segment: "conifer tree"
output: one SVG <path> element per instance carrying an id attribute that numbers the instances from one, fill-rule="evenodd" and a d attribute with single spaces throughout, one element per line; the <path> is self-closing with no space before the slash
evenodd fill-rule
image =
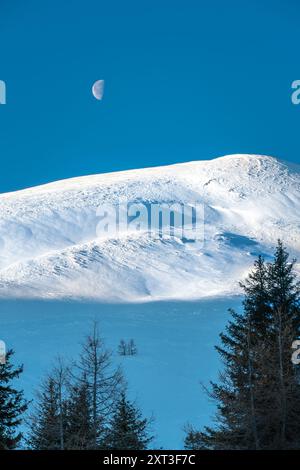
<path id="1" fill-rule="evenodd" d="M 87 383 L 84 376 L 78 384 L 70 386 L 70 397 L 68 403 L 68 425 L 66 435 L 66 449 L 84 450 L 93 448 L 93 428 L 91 408 L 91 403 L 88 383 Z"/>
<path id="2" fill-rule="evenodd" d="M 23 391 L 16 390 L 11 382 L 18 378 L 23 371 L 23 366 L 14 367 L 11 360 L 14 353 L 13 350 L 9 350 L 6 355 L 5 360 L 0 362 L 0 448 L 9 450 L 14 449 L 18 446 L 22 438 L 22 433 L 17 430 L 22 421 L 22 416 L 28 407 L 28 401 L 25 400 Z"/>
<path id="3" fill-rule="evenodd" d="M 244 309 L 242 313 L 231 312 L 232 320 L 230 320 L 225 332 L 220 335 L 221 345 L 216 348 L 220 355 L 224 364 L 224 368 L 218 383 L 212 383 L 209 394 L 217 403 L 217 427 L 206 427 L 202 432 L 188 428 L 185 442 L 186 448 L 235 449 L 277 449 L 300 448 L 300 388 L 296 370 L 291 361 L 291 350 L 292 342 L 299 337 L 300 323 L 299 285 L 296 280 L 293 270 L 294 262 L 289 262 L 287 252 L 279 240 L 273 263 L 265 264 L 261 257 L 256 261 L 254 269 L 242 286 L 245 292 Z"/>
<path id="4" fill-rule="evenodd" d="M 28 421 L 30 429 L 30 434 L 28 440 L 29 447 L 34 450 L 63 450 L 66 448 L 65 443 L 65 438 L 67 427 L 68 401 L 67 388 L 67 378 L 68 370 L 64 365 L 61 359 L 58 358 L 57 364 L 43 382 L 34 402 L 34 409 Z"/>
<path id="5" fill-rule="evenodd" d="M 294 269 L 295 260 L 289 263 L 289 256 L 281 241 L 279 241 L 275 254 L 274 262 L 269 264 L 267 270 L 269 286 L 269 292 L 271 311 L 270 326 L 266 344 L 269 356 L 268 367 L 268 382 L 272 388 L 273 400 L 266 409 L 268 421 L 274 430 L 272 436 L 269 435 L 270 446 L 277 449 L 300 448 L 300 388 L 297 376 L 299 369 L 295 367 L 291 361 L 291 348 L 293 341 L 299 337 L 300 329 L 300 285 L 297 281 Z"/>
<path id="6" fill-rule="evenodd" d="M 127 355 L 127 345 L 124 339 L 121 339 L 119 344 L 118 347 L 118 351 L 119 355 L 123 356 Z"/>
<path id="7" fill-rule="evenodd" d="M 59 410 L 57 389 L 53 378 L 49 377 L 44 382 L 42 385 L 42 390 L 37 393 L 36 403 L 34 403 L 35 409 L 34 414 L 32 414 L 29 420 L 30 428 L 30 435 L 28 441 L 29 447 L 34 450 L 50 450 L 60 449 L 59 430 Z"/>
<path id="8" fill-rule="evenodd" d="M 140 410 L 126 398 L 125 392 L 123 391 L 119 400 L 112 418 L 106 438 L 102 444 L 105 449 L 124 450 L 140 450 L 147 449 L 148 445 L 153 439 L 149 432 L 149 426 L 150 422 L 147 418 L 143 418 Z"/>
<path id="9" fill-rule="evenodd" d="M 133 339 L 131 339 L 128 344 L 128 354 L 131 355 L 136 355 L 137 353 L 137 347 Z"/>

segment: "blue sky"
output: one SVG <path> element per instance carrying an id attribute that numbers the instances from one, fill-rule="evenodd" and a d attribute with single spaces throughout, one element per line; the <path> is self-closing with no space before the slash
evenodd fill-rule
<path id="1" fill-rule="evenodd" d="M 0 107 L 0 193 L 63 178 L 88 174 L 210 158 L 229 153 L 263 153 L 300 163 L 299 144 L 300 106 L 291 105 L 291 81 L 300 79 L 299 40 L 300 3 L 296 1 L 238 0 L 194 0 L 108 0 L 51 0 L 0 0 L 0 78 L 7 83 L 7 104 Z M 105 79 L 105 94 L 102 102 L 96 101 L 91 94 L 91 86 L 96 79 Z"/>

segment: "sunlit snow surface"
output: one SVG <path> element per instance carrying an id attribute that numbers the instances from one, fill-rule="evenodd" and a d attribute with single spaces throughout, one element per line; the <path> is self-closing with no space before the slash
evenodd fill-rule
<path id="1" fill-rule="evenodd" d="M 260 252 L 269 260 L 278 238 L 282 238 L 292 256 L 300 258 L 300 174 L 298 166 L 290 166 L 271 157 L 244 155 L 232 155 L 209 161 L 194 162 L 170 166 L 75 178 L 0 196 L 0 338 L 16 350 L 16 361 L 24 363 L 25 369 L 19 384 L 29 399 L 57 353 L 71 358 L 78 354 L 80 343 L 96 318 L 99 322 L 102 335 L 114 353 L 114 362 L 121 362 L 128 380 L 129 392 L 148 417 L 152 412 L 155 416 L 153 431 L 156 436 L 154 447 L 183 448 L 183 425 L 188 421 L 200 427 L 210 422 L 214 411 L 200 384 L 217 378 L 220 365 L 214 346 L 228 319 L 227 307 L 240 307 L 241 298 L 231 296 L 240 292 L 238 281 L 244 278 Z M 122 202 L 142 202 L 146 205 L 168 203 L 205 204 L 205 241 L 190 242 L 180 238 L 151 236 L 146 232 L 121 232 L 119 237 L 97 235 L 97 209 L 105 204 L 116 204 Z M 120 338 L 135 339 L 139 352 L 136 357 L 120 358 L 116 352 Z"/>
<path id="2" fill-rule="evenodd" d="M 239 289 L 238 281 L 245 276 L 258 253 L 270 255 L 278 237 L 282 238 L 293 256 L 298 257 L 300 249 L 300 174 L 297 167 L 291 167 L 271 157 L 247 155 L 232 155 L 208 161 L 200 161 L 169 166 L 74 178 L 16 192 L 0 195 L 0 297 L 55 298 L 76 298 L 131 302 L 156 300 L 193 299 L 236 293 Z M 96 232 L 98 220 L 96 210 L 104 204 L 116 204 L 121 201 L 152 203 L 177 202 L 189 204 L 203 203 L 205 210 L 205 243 L 190 243 L 175 237 L 151 237 L 145 232 L 121 232 L 120 237 L 99 237 Z"/>

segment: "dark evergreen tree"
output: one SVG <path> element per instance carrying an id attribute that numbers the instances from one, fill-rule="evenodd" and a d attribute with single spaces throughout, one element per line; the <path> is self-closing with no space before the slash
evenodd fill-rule
<path id="1" fill-rule="evenodd" d="M 42 385 L 41 390 L 37 393 L 37 397 L 34 403 L 34 412 L 30 417 L 29 421 L 30 431 L 30 435 L 28 441 L 29 447 L 34 450 L 56 450 L 61 449 L 60 434 L 60 419 L 59 396 L 57 387 L 54 378 L 50 376 L 46 379 Z"/>
<path id="2" fill-rule="evenodd" d="M 123 356 L 129 355 L 129 356 L 138 354 L 137 353 L 137 348 L 135 343 L 133 339 L 129 339 L 131 340 L 127 342 L 126 341 L 122 339 L 119 344 L 118 349 L 118 353 Z"/>
<path id="3" fill-rule="evenodd" d="M 68 410 L 68 390 L 67 390 L 69 370 L 64 364 L 63 360 L 58 357 L 53 369 L 43 382 L 34 402 L 34 409 L 29 419 L 30 434 L 28 440 L 29 447 L 35 450 L 53 450 L 58 449 L 63 450 L 66 448 L 65 443 L 65 436 L 68 424 L 67 420 Z"/>
<path id="4" fill-rule="evenodd" d="M 123 356 L 127 355 L 127 345 L 124 339 L 121 339 L 118 347 L 118 351 L 119 355 Z"/>
<path id="5" fill-rule="evenodd" d="M 204 432 L 199 431 L 192 426 L 190 425 L 186 425 L 184 431 L 185 429 L 186 434 L 185 438 L 184 443 L 185 448 L 189 450 L 206 450 L 210 448 L 212 449 L 213 447 L 207 443 L 208 439 Z M 205 429 L 208 430 L 208 428 Z"/>
<path id="6" fill-rule="evenodd" d="M 140 450 L 147 449 L 148 445 L 153 439 L 149 432 L 149 426 L 150 422 L 147 418 L 143 418 L 141 412 L 134 404 L 127 400 L 125 392 L 122 392 L 121 396 L 117 404 L 115 411 L 111 420 L 108 432 L 106 438 L 102 444 L 105 449 L 122 450 Z"/>
<path id="7" fill-rule="evenodd" d="M 128 355 L 136 355 L 137 353 L 137 348 L 135 343 L 133 339 L 131 339 L 128 344 Z"/>
<path id="8" fill-rule="evenodd" d="M 231 312 L 232 319 L 226 328 L 226 332 L 221 334 L 221 345 L 217 349 L 225 366 L 218 383 L 212 383 L 209 394 L 217 403 L 216 427 L 206 427 L 202 432 L 188 428 L 185 444 L 187 448 L 234 449 L 259 449 L 300 448 L 300 389 L 295 368 L 291 361 L 291 350 L 292 342 L 299 337 L 300 323 L 299 285 L 296 281 L 292 263 L 288 262 L 288 255 L 281 242 L 279 242 L 273 263 L 265 264 L 261 257 L 255 264 L 254 269 L 242 286 L 245 292 L 244 309 L 243 313 Z"/>
<path id="9" fill-rule="evenodd" d="M 299 368 L 295 368 L 291 360 L 291 349 L 293 341 L 299 337 L 300 329 L 300 285 L 297 281 L 294 269 L 295 260 L 289 263 L 289 255 L 280 240 L 276 250 L 274 262 L 269 264 L 267 268 L 271 312 L 270 325 L 267 338 L 266 347 L 269 359 L 268 366 L 264 368 L 268 374 L 268 380 L 271 401 L 267 404 L 265 399 L 265 418 L 273 431 L 272 434 L 268 433 L 268 444 L 270 448 L 283 449 L 295 448 L 300 449 L 300 387 L 297 379 Z"/>
<path id="10" fill-rule="evenodd" d="M 14 367 L 11 361 L 14 352 L 10 350 L 6 353 L 5 361 L 0 362 L 0 448 L 9 450 L 17 448 L 22 438 L 22 433 L 17 430 L 22 421 L 22 416 L 28 407 L 28 403 L 24 398 L 23 391 L 16 390 L 12 384 L 13 381 L 18 378 L 23 371 L 23 366 Z"/>
<path id="11" fill-rule="evenodd" d="M 93 448 L 94 438 L 92 415 L 91 398 L 90 400 L 89 386 L 84 377 L 79 383 L 71 386 L 70 395 L 68 403 L 68 425 L 66 433 L 66 449 L 84 450 Z"/>

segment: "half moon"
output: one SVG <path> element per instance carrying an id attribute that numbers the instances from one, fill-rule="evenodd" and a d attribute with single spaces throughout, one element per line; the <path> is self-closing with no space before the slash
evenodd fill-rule
<path id="1" fill-rule="evenodd" d="M 92 88 L 92 92 L 94 97 L 98 100 L 102 100 L 104 91 L 104 80 L 97 80 L 94 84 Z"/>

